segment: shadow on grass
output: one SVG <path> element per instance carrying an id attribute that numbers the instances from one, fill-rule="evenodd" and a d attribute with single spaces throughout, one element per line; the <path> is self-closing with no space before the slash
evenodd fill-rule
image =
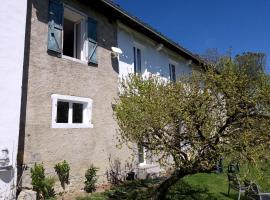
<path id="1" fill-rule="evenodd" d="M 214 200 L 219 199 L 212 194 L 208 192 L 210 191 L 205 187 L 192 186 L 186 182 L 184 181 L 179 181 L 176 185 L 171 188 L 167 196 L 167 200 L 190 200 L 210 200 L 208 199 Z"/>
<path id="2" fill-rule="evenodd" d="M 95 194 L 85 198 L 77 198 L 77 200 L 107 200 L 150 200 L 154 193 L 156 188 L 161 181 L 161 178 L 156 180 L 142 180 L 130 181 L 126 182 L 119 186 L 116 186 L 110 190 L 106 191 L 107 192 L 102 193 L 102 198 L 99 196 L 95 196 Z M 183 180 L 180 180 L 176 185 L 172 187 L 167 195 L 166 200 L 230 200 L 237 199 L 237 193 L 232 193 L 229 198 L 226 193 L 211 193 L 207 187 L 201 186 L 195 186 L 190 184 Z"/>

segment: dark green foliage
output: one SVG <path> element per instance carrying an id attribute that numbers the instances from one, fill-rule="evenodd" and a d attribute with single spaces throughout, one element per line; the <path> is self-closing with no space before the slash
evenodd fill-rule
<path id="1" fill-rule="evenodd" d="M 55 192 L 53 187 L 55 183 L 55 180 L 51 177 L 45 177 L 45 171 L 43 165 L 44 164 L 39 164 L 35 163 L 34 167 L 30 169 L 32 181 L 31 183 L 33 186 L 33 190 L 37 192 L 37 199 L 47 199 L 52 198 L 55 196 Z"/>
<path id="2" fill-rule="evenodd" d="M 97 168 L 92 165 L 91 165 L 89 169 L 86 171 L 85 176 L 86 180 L 85 181 L 85 185 L 84 189 L 87 193 L 91 193 L 95 191 L 96 189 L 96 183 L 97 181 L 96 174 L 98 170 L 98 168 Z"/>
<path id="3" fill-rule="evenodd" d="M 54 168 L 56 172 L 61 183 L 62 188 L 65 189 L 65 184 L 69 185 L 69 173 L 70 169 L 69 165 L 65 159 L 63 162 L 59 163 L 56 164 Z"/>

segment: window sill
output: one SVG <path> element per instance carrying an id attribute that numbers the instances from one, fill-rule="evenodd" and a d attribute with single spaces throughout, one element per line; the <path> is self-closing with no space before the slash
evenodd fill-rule
<path id="1" fill-rule="evenodd" d="M 89 62 L 85 61 L 79 59 L 64 55 L 62 55 L 63 60 L 64 59 L 73 61 L 79 63 L 83 64 L 88 65 L 88 63 Z"/>
<path id="2" fill-rule="evenodd" d="M 93 124 L 74 124 L 58 123 L 53 123 L 52 126 L 52 128 L 56 128 L 69 129 L 74 129 L 79 128 L 77 129 L 86 128 L 93 128 Z"/>

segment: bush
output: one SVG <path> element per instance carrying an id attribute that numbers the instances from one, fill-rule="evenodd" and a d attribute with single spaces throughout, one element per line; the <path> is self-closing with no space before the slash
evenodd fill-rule
<path id="1" fill-rule="evenodd" d="M 53 187 L 55 183 L 55 181 L 53 177 L 45 177 L 45 171 L 43 165 L 44 164 L 39 164 L 35 163 L 34 167 L 30 169 L 31 174 L 31 178 L 32 180 L 31 184 L 33 185 L 33 190 L 37 192 L 37 199 L 49 199 L 55 197 L 55 192 Z"/>
<path id="2" fill-rule="evenodd" d="M 98 170 L 98 168 L 97 168 L 92 165 L 91 165 L 89 169 L 86 171 L 85 176 L 86 180 L 85 181 L 85 185 L 84 189 L 87 193 L 91 193 L 95 191 L 96 189 L 96 183 L 97 181 L 96 174 Z"/>
<path id="3" fill-rule="evenodd" d="M 59 180 L 63 189 L 65 190 L 65 184 L 69 185 L 69 173 L 70 169 L 69 165 L 65 159 L 63 162 L 59 163 L 56 164 L 54 168 L 56 173 L 57 173 Z"/>

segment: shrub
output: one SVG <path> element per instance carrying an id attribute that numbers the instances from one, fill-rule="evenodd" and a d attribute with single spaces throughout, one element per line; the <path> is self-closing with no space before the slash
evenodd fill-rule
<path id="1" fill-rule="evenodd" d="M 98 168 L 97 168 L 92 165 L 91 165 L 89 169 L 88 168 L 85 174 L 85 178 L 86 178 L 85 182 L 85 186 L 84 189 L 87 193 L 91 193 L 96 190 L 96 183 L 97 181 L 96 174 L 98 170 Z"/>
<path id="2" fill-rule="evenodd" d="M 65 184 L 69 185 L 69 175 L 70 167 L 67 161 L 65 159 L 63 162 L 59 163 L 56 164 L 54 168 L 56 173 L 57 173 L 59 180 L 63 189 L 65 190 Z"/>
<path id="3" fill-rule="evenodd" d="M 52 198 L 55 196 L 55 192 L 53 187 L 55 183 L 55 181 L 53 177 L 45 177 L 45 171 L 43 165 L 44 164 L 39 164 L 35 163 L 34 167 L 30 169 L 31 174 L 31 178 L 32 180 L 31 184 L 33 185 L 33 190 L 37 192 L 37 199 L 47 199 Z"/>

